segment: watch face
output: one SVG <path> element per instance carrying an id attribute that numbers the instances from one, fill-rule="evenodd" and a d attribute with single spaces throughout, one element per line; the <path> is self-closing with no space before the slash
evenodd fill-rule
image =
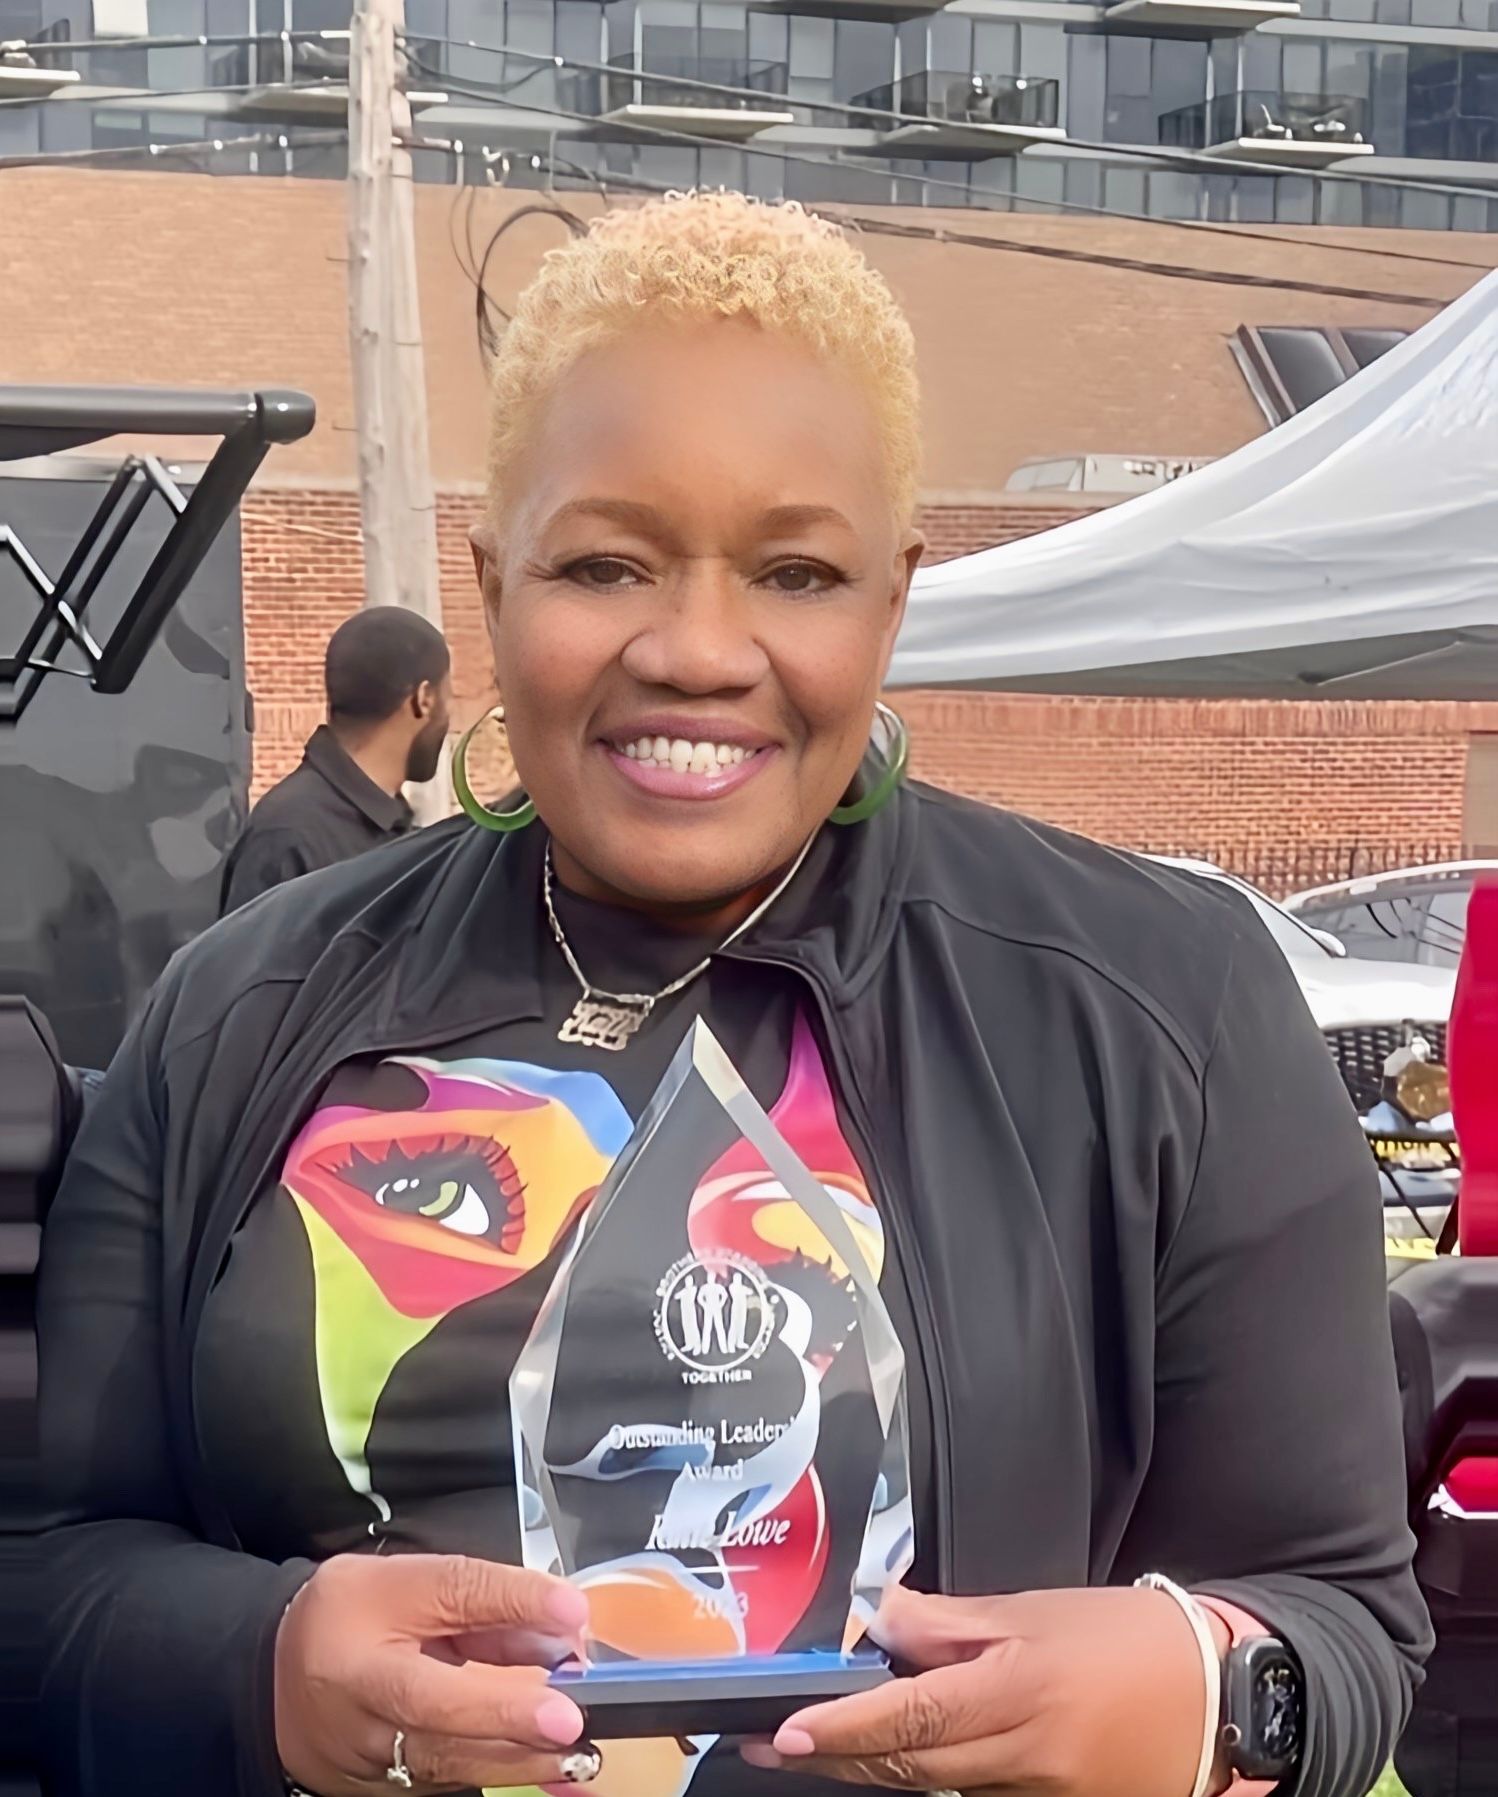
<path id="1" fill-rule="evenodd" d="M 1303 1729 L 1301 1680 L 1298 1671 L 1287 1655 L 1258 1668 L 1253 1689 L 1253 1737 L 1264 1759 L 1289 1767 L 1297 1763 L 1301 1751 Z"/>
<path id="2" fill-rule="evenodd" d="M 1304 1737 L 1304 1690 L 1302 1674 L 1294 1656 L 1282 1643 L 1272 1638 L 1259 1638 L 1238 1644 L 1231 1652 L 1226 1666 L 1226 1702 L 1233 1740 L 1229 1756 L 1234 1771 L 1247 1778 L 1282 1780 L 1296 1769 L 1302 1753 Z"/>

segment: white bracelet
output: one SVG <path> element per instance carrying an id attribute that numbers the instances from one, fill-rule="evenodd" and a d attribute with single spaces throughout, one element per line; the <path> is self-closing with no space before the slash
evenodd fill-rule
<path id="1" fill-rule="evenodd" d="M 1161 1573 L 1148 1573 L 1136 1581 L 1136 1587 L 1159 1591 L 1170 1597 L 1180 1608 L 1191 1626 L 1201 1654 L 1205 1692 L 1205 1710 L 1202 1742 L 1195 1780 L 1190 1797 L 1208 1797 L 1218 1749 L 1222 1671 L 1217 1647 L 1205 1610 L 1193 1596 Z"/>

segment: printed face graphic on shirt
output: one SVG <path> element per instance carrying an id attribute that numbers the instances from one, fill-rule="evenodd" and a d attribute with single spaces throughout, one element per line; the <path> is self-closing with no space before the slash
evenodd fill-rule
<path id="1" fill-rule="evenodd" d="M 374 1410 L 396 1364 L 446 1315 L 476 1298 L 502 1289 L 546 1259 L 592 1197 L 630 1131 L 630 1120 L 607 1082 L 593 1073 L 562 1073 L 496 1060 L 450 1062 L 402 1059 L 389 1063 L 413 1074 L 426 1094 L 416 1108 L 395 1111 L 331 1105 L 314 1114 L 289 1151 L 281 1182 L 296 1203 L 311 1245 L 317 1297 L 315 1338 L 319 1386 L 331 1445 L 351 1483 L 388 1519 L 388 1505 L 371 1487 L 366 1448 Z"/>

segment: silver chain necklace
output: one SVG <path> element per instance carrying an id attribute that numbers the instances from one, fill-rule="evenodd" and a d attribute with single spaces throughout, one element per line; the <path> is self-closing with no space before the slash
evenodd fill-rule
<path id="1" fill-rule="evenodd" d="M 551 843 L 546 846 L 543 869 L 543 896 L 546 914 L 555 942 L 583 992 L 558 1032 L 558 1041 L 611 1051 L 625 1050 L 660 1001 L 681 991 L 709 968 L 713 956 L 730 946 L 759 921 L 790 884 L 808 854 L 813 837 L 802 848 L 778 885 L 719 945 L 686 972 L 653 994 L 615 993 L 593 986 L 584 974 L 563 929 L 553 901 L 554 877 Z"/>

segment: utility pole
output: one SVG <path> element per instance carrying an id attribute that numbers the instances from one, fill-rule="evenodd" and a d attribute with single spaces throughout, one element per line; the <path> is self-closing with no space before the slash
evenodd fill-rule
<path id="1" fill-rule="evenodd" d="M 354 0 L 350 35 L 348 171 L 350 351 L 354 386 L 366 605 L 397 604 L 415 610 L 440 629 L 442 624 L 434 490 L 431 476 L 424 360 L 415 255 L 409 101 L 400 81 L 405 0 Z M 436 780 L 407 794 L 420 821 L 428 823 L 450 813 L 454 805 L 447 757 Z"/>
<path id="2" fill-rule="evenodd" d="M 404 604 L 441 627 L 435 500 L 430 467 L 424 362 L 415 260 L 409 101 L 399 83 L 405 0 L 354 0 L 350 40 L 348 181 L 350 341 L 355 400 L 366 604 Z"/>

